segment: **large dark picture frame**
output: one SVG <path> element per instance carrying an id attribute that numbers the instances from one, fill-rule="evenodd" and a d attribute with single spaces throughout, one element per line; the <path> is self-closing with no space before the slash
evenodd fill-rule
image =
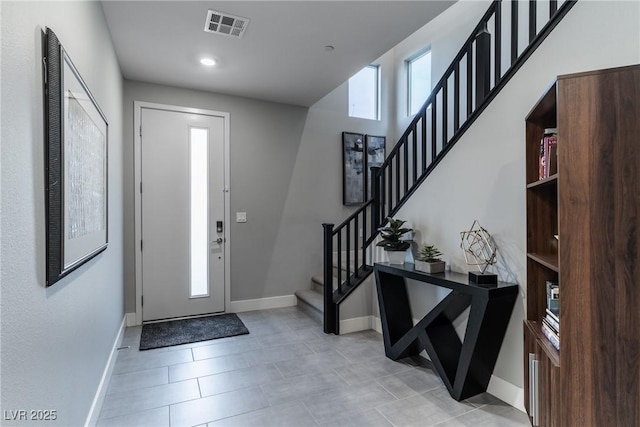
<path id="1" fill-rule="evenodd" d="M 105 116 L 53 31 L 47 27 L 44 37 L 44 114 L 46 151 L 45 155 L 46 231 L 46 287 L 50 286 L 106 249 L 108 241 L 108 124 Z"/>
<path id="2" fill-rule="evenodd" d="M 343 205 L 351 206 L 352 205 L 362 205 L 365 201 L 365 175 L 364 171 L 365 163 L 365 143 L 363 134 L 348 132 L 342 132 L 342 139 L 343 167 Z"/>
<path id="3" fill-rule="evenodd" d="M 371 169 L 373 167 L 379 167 L 384 163 L 386 156 L 386 137 L 382 136 L 366 135 L 365 140 L 366 153 L 367 175 L 366 173 L 367 201 L 373 197 L 372 188 L 372 181 L 373 179 Z"/>

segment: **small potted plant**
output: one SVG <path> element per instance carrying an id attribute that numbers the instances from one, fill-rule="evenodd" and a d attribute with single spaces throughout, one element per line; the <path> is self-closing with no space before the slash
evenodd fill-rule
<path id="1" fill-rule="evenodd" d="M 418 257 L 415 261 L 415 269 L 429 273 L 437 273 L 444 272 L 445 268 L 445 262 L 441 260 L 442 253 L 433 245 L 426 245 L 418 252 Z"/>
<path id="2" fill-rule="evenodd" d="M 383 247 L 387 254 L 391 264 L 404 264 L 404 260 L 406 255 L 406 251 L 410 246 L 410 241 L 401 239 L 404 234 L 414 231 L 410 228 L 403 227 L 403 224 L 407 221 L 395 219 L 388 217 L 388 225 L 379 229 L 381 233 L 381 241 L 377 243 L 377 246 Z"/>

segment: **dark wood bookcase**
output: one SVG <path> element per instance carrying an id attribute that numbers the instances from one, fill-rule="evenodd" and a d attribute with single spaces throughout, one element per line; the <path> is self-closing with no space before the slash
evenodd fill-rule
<path id="1" fill-rule="evenodd" d="M 560 76 L 536 104 L 526 119 L 527 306 L 524 327 L 525 406 L 534 426 L 579 426 L 640 425 L 640 65 Z M 546 281 L 558 281 L 560 289 L 560 351 L 556 350 L 542 333 L 541 325 L 546 309 Z M 546 128 L 558 128 L 558 173 L 540 181 L 538 174 L 541 139 Z"/>

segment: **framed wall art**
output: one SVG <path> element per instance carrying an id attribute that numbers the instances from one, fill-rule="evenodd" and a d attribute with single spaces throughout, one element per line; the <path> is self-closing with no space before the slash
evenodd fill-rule
<path id="1" fill-rule="evenodd" d="M 106 118 L 68 55 L 52 30 L 47 27 L 44 39 L 45 135 L 46 144 L 45 163 L 47 247 L 46 286 L 50 286 L 106 249 L 108 241 L 108 179 L 107 170 L 108 162 L 108 126 Z"/>
<path id="2" fill-rule="evenodd" d="M 386 154 L 386 137 L 380 136 L 366 135 L 365 139 L 367 172 L 367 201 L 373 197 L 372 190 L 372 178 L 371 167 L 380 167 L 385 160 Z"/>
<path id="3" fill-rule="evenodd" d="M 365 175 L 364 171 L 365 163 L 365 152 L 364 135 L 362 134 L 347 132 L 342 132 L 342 139 L 343 163 L 343 205 L 359 205 L 365 203 Z"/>

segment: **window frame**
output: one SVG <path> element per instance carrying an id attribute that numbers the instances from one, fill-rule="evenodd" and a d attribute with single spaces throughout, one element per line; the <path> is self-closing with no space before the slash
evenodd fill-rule
<path id="1" fill-rule="evenodd" d="M 406 88 L 407 92 L 406 101 L 407 116 L 410 117 L 415 115 L 419 110 L 419 109 L 413 113 L 412 108 L 412 65 L 413 63 L 427 55 L 431 55 L 432 51 L 431 46 L 427 46 L 412 55 L 405 60 L 406 74 Z M 432 80 L 431 76 L 432 72 L 432 57 L 430 58 L 431 66 L 429 72 L 429 78 L 430 80 L 429 89 L 433 90 Z"/>
<path id="2" fill-rule="evenodd" d="M 381 121 L 381 66 L 378 64 L 369 64 L 348 79 L 348 86 L 347 113 L 348 117 L 361 119 L 368 120 Z M 350 92 L 351 79 L 361 72 L 368 68 L 375 69 L 375 80 L 374 91 L 375 89 L 374 98 L 375 105 L 374 108 L 374 113 L 375 117 L 364 117 L 352 115 L 351 111 Z"/>

